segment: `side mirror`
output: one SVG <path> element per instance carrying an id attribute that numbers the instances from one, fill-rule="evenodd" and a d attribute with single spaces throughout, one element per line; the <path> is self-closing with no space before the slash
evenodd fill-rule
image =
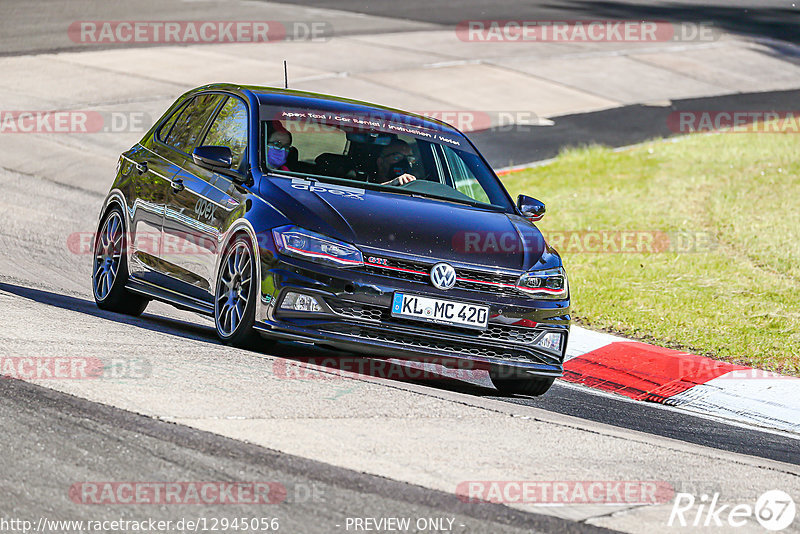
<path id="1" fill-rule="evenodd" d="M 213 170 L 226 169 L 230 169 L 232 164 L 232 154 L 229 147 L 221 146 L 199 146 L 194 149 L 192 155 L 193 161 L 198 165 Z"/>
<path id="2" fill-rule="evenodd" d="M 524 195 L 519 195 L 517 202 L 517 206 L 524 217 L 533 222 L 538 221 L 543 217 L 546 211 L 544 203 L 534 198 Z"/>

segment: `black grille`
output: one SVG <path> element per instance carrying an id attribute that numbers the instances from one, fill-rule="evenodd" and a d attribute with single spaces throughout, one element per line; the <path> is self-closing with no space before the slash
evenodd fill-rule
<path id="1" fill-rule="evenodd" d="M 515 297 L 521 296 L 521 292 L 514 287 L 519 277 L 514 275 L 509 275 L 498 273 L 494 273 L 471 270 L 457 270 L 457 276 L 462 279 L 457 281 L 456 287 L 469 290 L 476 291 L 490 292 L 496 294 Z M 488 284 L 504 284 L 502 285 L 486 285 Z"/>
<path id="2" fill-rule="evenodd" d="M 336 299 L 327 299 L 326 301 L 334 312 L 344 317 L 361 320 L 381 321 L 385 323 L 404 325 L 409 327 L 422 328 L 432 332 L 445 332 L 468 337 L 478 342 L 483 341 L 529 345 L 533 344 L 535 340 L 542 332 L 526 327 L 517 327 L 490 323 L 486 330 L 479 330 L 447 325 L 420 322 L 391 316 L 389 309 L 372 305 L 368 305 Z"/>
<path id="3" fill-rule="evenodd" d="M 481 271 L 470 269 L 456 269 L 458 279 L 455 288 L 484 292 L 506 296 L 517 297 L 523 295 L 514 287 L 519 276 L 487 271 Z M 385 262 L 385 266 L 367 263 L 364 269 L 370 273 L 400 279 L 430 284 L 430 278 L 429 274 L 433 264 L 400 260 L 392 258 L 378 258 L 381 262 Z"/>
<path id="4" fill-rule="evenodd" d="M 383 308 L 375 306 L 367 305 L 335 299 L 327 299 L 326 301 L 334 312 L 345 317 L 364 320 L 381 320 L 384 316 L 384 312 Z"/>
<path id="5" fill-rule="evenodd" d="M 428 275 L 394 270 L 368 264 L 364 266 L 366 271 L 372 274 L 376 274 L 404 280 L 410 280 L 418 282 L 428 283 L 430 279 Z"/>
<path id="6" fill-rule="evenodd" d="M 330 333 L 341 334 L 368 340 L 400 344 L 413 349 L 419 349 L 436 350 L 456 355 L 502 359 L 504 360 L 549 363 L 537 354 L 519 348 L 495 347 L 484 345 L 470 345 L 444 339 L 436 339 L 429 336 L 395 332 L 358 325 L 343 324 L 339 325 L 328 325 L 321 329 Z"/>

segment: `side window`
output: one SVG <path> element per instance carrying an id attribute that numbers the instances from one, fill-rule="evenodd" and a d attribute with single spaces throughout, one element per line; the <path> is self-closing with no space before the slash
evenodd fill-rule
<path id="1" fill-rule="evenodd" d="M 177 118 L 167 138 L 164 142 L 169 145 L 185 153 L 189 153 L 196 147 L 203 129 L 209 118 L 222 98 L 220 94 L 208 94 L 195 97 L 184 109 Z"/>
<path id="2" fill-rule="evenodd" d="M 185 102 L 180 105 L 162 125 L 158 130 L 156 134 L 157 139 L 165 143 L 169 134 L 177 119 L 185 108 L 187 103 Z"/>
<path id="3" fill-rule="evenodd" d="M 247 148 L 248 117 L 246 105 L 239 98 L 229 97 L 212 124 L 202 145 L 226 146 L 230 148 L 232 153 L 232 170 L 240 170 Z"/>
<path id="4" fill-rule="evenodd" d="M 454 150 L 447 146 L 442 145 L 443 150 L 448 168 L 453 181 L 453 187 L 460 192 L 479 202 L 490 203 L 488 196 L 479 181 L 472 172 L 457 151 Z"/>

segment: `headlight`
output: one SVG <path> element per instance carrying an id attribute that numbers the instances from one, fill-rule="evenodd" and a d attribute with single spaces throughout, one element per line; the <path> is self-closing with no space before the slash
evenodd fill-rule
<path id="1" fill-rule="evenodd" d="M 516 285 L 517 289 L 522 291 L 531 296 L 544 299 L 553 300 L 560 300 L 568 298 L 568 282 L 565 270 L 561 267 L 557 268 L 526 272 L 519 279 Z"/>
<path id="2" fill-rule="evenodd" d="M 273 229 L 273 235 L 277 249 L 282 254 L 318 263 L 340 267 L 350 267 L 363 265 L 363 255 L 355 246 L 297 227 L 289 226 Z"/>

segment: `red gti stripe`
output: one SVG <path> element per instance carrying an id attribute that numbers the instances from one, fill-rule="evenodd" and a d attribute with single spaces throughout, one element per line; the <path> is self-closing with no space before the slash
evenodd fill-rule
<path id="1" fill-rule="evenodd" d="M 354 260 L 350 260 L 341 258 L 331 255 L 324 253 L 309 251 L 295 247 L 290 246 L 283 243 L 286 248 L 306 255 L 320 257 L 327 257 L 339 262 L 346 263 L 351 263 L 361 265 L 364 263 Z"/>
<path id="2" fill-rule="evenodd" d="M 516 284 L 508 284 L 496 282 L 484 281 L 458 277 L 457 280 L 482 284 L 489 285 L 518 289 L 524 291 L 538 292 L 539 291 L 547 291 L 551 292 L 556 293 L 563 291 L 562 289 L 542 288 L 530 288 L 514 285 Z"/>
<path id="3" fill-rule="evenodd" d="M 542 291 L 556 293 L 563 291 L 562 289 L 540 288 L 529 288 L 517 286 L 513 284 L 507 284 L 503 283 L 477 280 L 467 278 L 457 277 L 457 281 L 476 283 L 498 287 L 512 288 L 524 291 L 537 292 Z M 367 264 L 373 266 L 391 270 L 423 275 L 427 276 L 430 273 L 421 271 L 407 269 L 380 264 L 367 262 Z"/>

